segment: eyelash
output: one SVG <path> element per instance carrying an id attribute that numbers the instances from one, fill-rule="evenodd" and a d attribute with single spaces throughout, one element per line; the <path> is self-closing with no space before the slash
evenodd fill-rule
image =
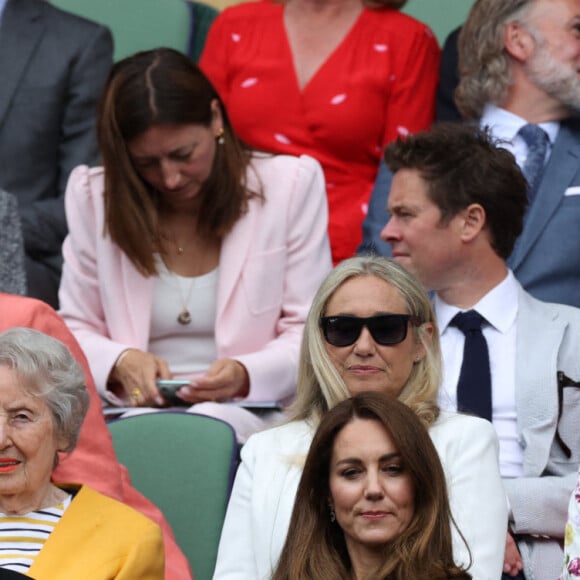
<path id="1" fill-rule="evenodd" d="M 381 467 L 381 471 L 386 474 L 392 476 L 396 476 L 401 474 L 404 470 L 403 466 L 399 464 L 389 464 Z M 348 468 L 340 472 L 341 476 L 347 479 L 353 479 L 357 477 L 362 471 L 362 470 L 354 468 Z"/>
<path id="2" fill-rule="evenodd" d="M 185 161 L 189 160 L 193 152 L 194 151 L 191 151 L 185 154 L 176 154 L 172 157 L 177 161 Z"/>
<path id="3" fill-rule="evenodd" d="M 30 421 L 32 417 L 25 413 L 20 412 L 12 416 L 12 420 L 15 421 Z"/>

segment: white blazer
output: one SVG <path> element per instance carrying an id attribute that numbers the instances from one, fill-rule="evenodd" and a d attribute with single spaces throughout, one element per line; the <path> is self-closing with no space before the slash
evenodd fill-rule
<path id="1" fill-rule="evenodd" d="M 303 463 L 311 442 L 314 431 L 307 422 L 293 422 L 252 435 L 242 450 L 242 461 L 238 469 L 221 537 L 214 580 L 268 580 L 275 568 L 285 541 Z M 430 429 L 430 435 L 437 450 L 445 471 L 452 514 L 469 546 L 473 563 L 469 570 L 475 580 L 499 580 L 502 571 L 507 525 L 507 508 L 498 465 L 498 442 L 493 426 L 482 419 L 443 412 Z M 456 563 L 467 565 L 470 557 L 463 541 L 453 528 L 454 555 Z"/>
<path id="2" fill-rule="evenodd" d="M 247 177 L 249 190 L 263 192 L 266 201 L 251 198 L 247 210 L 222 242 L 219 267 L 215 337 L 218 358 L 235 358 L 246 366 L 250 378 L 249 401 L 281 400 L 294 394 L 300 344 L 305 320 L 316 290 L 332 266 L 327 231 L 327 206 L 324 179 L 319 165 L 313 158 L 255 154 Z M 64 265 L 59 297 L 61 308 L 60 313 L 85 352 L 98 389 L 104 396 L 109 373 L 120 353 L 129 347 L 147 351 L 149 340 L 154 277 L 144 277 L 109 236 L 104 237 L 103 169 L 79 166 L 71 174 L 65 197 L 69 234 L 63 245 Z"/>

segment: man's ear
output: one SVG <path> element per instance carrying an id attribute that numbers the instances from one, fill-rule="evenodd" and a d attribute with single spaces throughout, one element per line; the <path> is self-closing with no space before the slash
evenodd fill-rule
<path id="1" fill-rule="evenodd" d="M 469 242 L 476 238 L 485 227 L 486 221 L 486 216 L 484 208 L 480 204 L 474 203 L 471 204 L 461 212 L 463 218 L 460 235 L 462 240 L 466 242 Z"/>
<path id="2" fill-rule="evenodd" d="M 521 23 L 514 21 L 506 24 L 504 28 L 504 47 L 507 53 L 515 60 L 522 63 L 527 61 L 533 53 L 535 48 L 535 40 L 531 34 Z"/>

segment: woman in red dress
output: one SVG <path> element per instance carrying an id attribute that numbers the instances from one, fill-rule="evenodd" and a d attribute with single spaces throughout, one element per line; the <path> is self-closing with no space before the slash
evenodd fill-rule
<path id="1" fill-rule="evenodd" d="M 330 211 L 329 232 L 335 263 L 353 255 L 361 239 L 361 226 L 384 146 L 398 136 L 428 128 L 434 117 L 434 97 L 438 74 L 440 50 L 429 27 L 398 11 L 407 0 L 288 0 L 284 4 L 263 0 L 244 3 L 227 9 L 216 19 L 209 33 L 200 64 L 221 96 L 238 135 L 254 147 L 262 150 L 295 155 L 308 154 L 316 158 L 324 169 Z"/>

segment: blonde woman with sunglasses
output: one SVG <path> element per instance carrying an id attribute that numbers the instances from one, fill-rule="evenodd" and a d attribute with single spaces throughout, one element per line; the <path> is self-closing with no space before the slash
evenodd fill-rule
<path id="1" fill-rule="evenodd" d="M 441 367 L 438 331 L 429 298 L 419 283 L 397 263 L 381 257 L 357 257 L 343 262 L 324 280 L 315 297 L 307 319 L 299 364 L 297 395 L 288 424 L 252 436 L 242 450 L 242 457 L 225 521 L 214 579 L 268 579 L 275 569 L 286 538 L 296 492 L 304 461 L 317 426 L 328 410 L 349 397 L 365 391 L 383 392 L 401 401 L 413 410 L 428 430 L 444 468 L 453 519 L 453 556 L 456 563 L 466 569 L 476 580 L 495 580 L 501 576 L 507 518 L 507 507 L 498 468 L 498 444 L 492 424 L 478 418 L 441 412 L 437 404 Z"/>

